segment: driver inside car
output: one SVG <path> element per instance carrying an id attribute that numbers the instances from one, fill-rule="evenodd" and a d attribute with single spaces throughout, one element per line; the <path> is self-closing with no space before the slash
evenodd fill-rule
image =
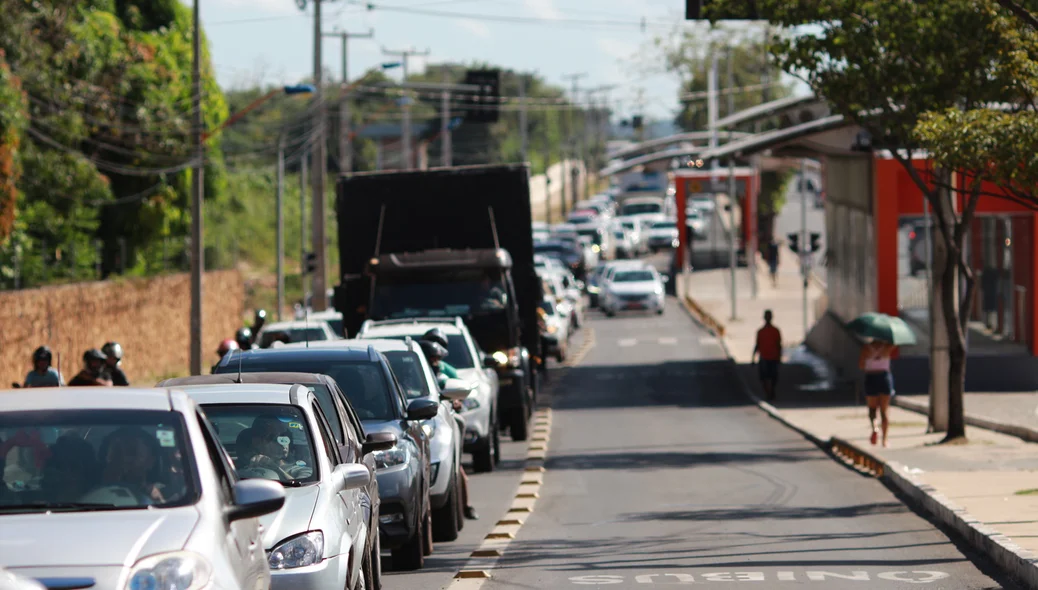
<path id="1" fill-rule="evenodd" d="M 295 479 L 312 475 L 313 470 L 304 460 L 295 460 L 291 455 L 292 438 L 290 432 L 277 416 L 269 414 L 264 414 L 255 419 L 252 427 L 253 435 L 252 446 L 258 453 L 253 459 L 253 465 L 258 459 L 265 467 L 272 465 L 281 473 L 285 474 L 287 479 Z M 267 457 L 272 461 L 268 463 L 262 459 Z"/>
<path id="2" fill-rule="evenodd" d="M 166 502 L 156 475 L 159 464 L 158 446 L 154 438 L 140 428 L 124 427 L 110 434 L 102 444 L 100 458 L 102 462 L 100 487 L 84 496 L 83 501 L 92 501 L 92 497 L 102 493 L 105 497 L 93 498 L 99 502 L 110 502 L 115 505 L 121 505 L 119 488 L 133 493 L 136 500 L 134 504 L 153 504 Z"/>

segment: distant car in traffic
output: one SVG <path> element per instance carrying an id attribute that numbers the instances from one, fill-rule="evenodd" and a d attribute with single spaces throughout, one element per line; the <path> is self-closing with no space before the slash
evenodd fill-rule
<path id="1" fill-rule="evenodd" d="M 678 232 L 676 222 L 672 220 L 661 220 L 652 222 L 648 229 L 648 246 L 652 252 L 656 252 L 660 250 L 678 247 Z"/>
<path id="2" fill-rule="evenodd" d="M 650 215 L 665 215 L 665 203 L 662 198 L 654 197 L 633 197 L 625 200 L 621 206 L 619 214 L 624 217 Z"/>
<path id="3" fill-rule="evenodd" d="M 629 231 L 621 224 L 613 224 L 612 229 L 616 252 L 616 259 L 627 259 L 636 257 L 638 253 L 634 242 Z"/>
<path id="4" fill-rule="evenodd" d="M 318 341 L 338 339 L 339 337 L 327 321 L 313 319 L 309 320 L 298 320 L 265 324 L 256 336 L 256 342 L 260 348 L 269 348 L 276 342 L 292 343 L 297 342 Z"/>
<path id="5" fill-rule="evenodd" d="M 553 338 L 553 344 L 547 352 L 548 356 L 553 356 L 557 362 L 564 362 L 567 357 L 571 333 L 571 320 L 559 310 L 560 304 L 548 293 L 541 302 L 541 309 L 544 313 L 547 334 Z"/>
<path id="6" fill-rule="evenodd" d="M 691 207 L 686 210 L 686 227 L 691 231 L 691 236 L 695 239 L 704 239 L 707 235 L 707 222 L 700 209 Z"/>
<path id="7" fill-rule="evenodd" d="M 583 253 L 572 243 L 567 243 L 556 240 L 542 242 L 535 244 L 534 249 L 535 254 L 555 259 L 563 265 L 571 270 L 578 279 L 586 275 L 587 265 Z"/>
<path id="8" fill-rule="evenodd" d="M 664 284 L 665 280 L 655 269 L 648 265 L 637 267 L 618 267 L 607 275 L 600 297 L 600 306 L 607 316 L 612 317 L 623 311 L 653 311 L 658 314 L 663 315 L 665 307 L 665 295 Z"/>
<path id="9" fill-rule="evenodd" d="M 4 567 L 20 576 L 53 581 L 54 588 L 270 588 L 271 574 L 259 518 L 279 512 L 285 502 L 285 489 L 278 482 L 239 478 L 209 419 L 185 392 L 163 388 L 101 388 L 38 388 L 29 396 L 8 392 L 0 393 L 0 440 L 23 446 L 27 452 L 4 453 L 5 469 L 0 470 L 0 528 L 3 538 L 0 560 Z"/>
<path id="10" fill-rule="evenodd" d="M 623 216 L 615 218 L 615 223 L 619 224 L 627 230 L 637 256 L 648 252 L 647 235 L 645 228 L 644 218 L 637 216 Z"/>

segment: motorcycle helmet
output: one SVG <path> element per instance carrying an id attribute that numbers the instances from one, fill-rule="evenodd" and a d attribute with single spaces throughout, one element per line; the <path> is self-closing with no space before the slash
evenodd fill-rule
<path id="1" fill-rule="evenodd" d="M 421 340 L 435 342 L 444 348 L 448 348 L 448 340 L 444 332 L 438 327 L 434 327 L 426 332 L 422 337 Z"/>

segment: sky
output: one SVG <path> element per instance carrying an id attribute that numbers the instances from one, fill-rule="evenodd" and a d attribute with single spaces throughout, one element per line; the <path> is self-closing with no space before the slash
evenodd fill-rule
<path id="1" fill-rule="evenodd" d="M 552 83 L 571 88 L 570 74 L 585 74 L 577 81 L 580 89 L 617 85 L 608 95 L 618 117 L 627 117 L 639 110 L 650 119 L 672 119 L 677 112 L 678 78 L 653 66 L 652 40 L 657 36 L 674 34 L 675 28 L 698 26 L 684 21 L 683 0 L 369 0 L 325 0 L 322 4 L 323 30 L 328 33 L 338 30 L 353 33 L 374 32 L 374 39 L 350 39 L 348 69 L 351 79 L 382 62 L 399 61 L 399 57 L 384 55 L 382 49 L 429 51 L 428 57 L 411 57 L 409 70 L 419 73 L 427 63 L 484 61 L 497 66 L 536 73 Z M 265 84 L 295 83 L 313 72 L 313 0 L 198 0 L 218 80 L 225 89 L 261 82 Z M 341 41 L 337 38 L 325 38 L 322 45 L 324 66 L 339 75 L 341 68 Z M 390 70 L 391 76 L 400 77 L 399 70 Z M 296 2 L 307 3 L 302 11 Z"/>

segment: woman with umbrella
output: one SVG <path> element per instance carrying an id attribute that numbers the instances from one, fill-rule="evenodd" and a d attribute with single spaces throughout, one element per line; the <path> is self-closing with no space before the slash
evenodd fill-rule
<path id="1" fill-rule="evenodd" d="M 866 339 L 859 357 L 859 367 L 864 373 L 864 387 L 869 414 L 871 430 L 870 442 L 875 446 L 879 434 L 876 427 L 876 415 L 878 410 L 880 418 L 880 431 L 882 435 L 882 445 L 886 448 L 889 425 L 888 413 L 891 398 L 895 392 L 893 377 L 891 371 L 891 358 L 900 345 L 916 343 L 914 335 L 906 323 L 899 318 L 884 314 L 871 313 L 860 316 L 847 326 L 853 331 Z"/>

